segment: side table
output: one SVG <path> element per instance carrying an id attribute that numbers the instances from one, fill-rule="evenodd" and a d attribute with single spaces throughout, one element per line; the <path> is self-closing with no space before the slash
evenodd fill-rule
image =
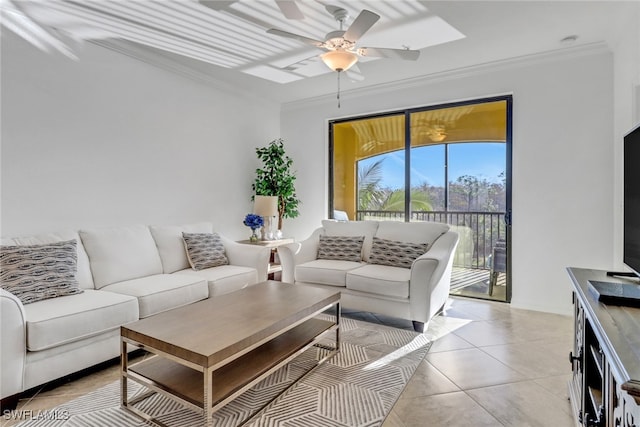
<path id="1" fill-rule="evenodd" d="M 277 247 L 285 244 L 294 243 L 294 238 L 282 238 L 284 239 L 272 240 L 259 240 L 256 242 L 252 242 L 249 240 L 241 240 L 236 242 L 238 243 L 252 245 L 257 245 L 269 248 L 271 249 L 271 254 L 267 272 L 269 280 L 280 280 L 280 273 L 282 269 L 277 254 Z"/>

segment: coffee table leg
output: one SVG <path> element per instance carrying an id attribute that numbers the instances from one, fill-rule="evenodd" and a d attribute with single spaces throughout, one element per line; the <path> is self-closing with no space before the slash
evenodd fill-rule
<path id="1" fill-rule="evenodd" d="M 341 306 L 339 302 L 336 305 L 336 351 L 339 351 L 340 347 L 340 333 L 341 313 Z"/>
<path id="2" fill-rule="evenodd" d="M 203 414 L 205 418 L 204 421 L 204 425 L 208 427 L 213 427 L 213 421 L 212 417 L 213 413 L 212 395 L 213 385 L 212 374 L 213 370 L 210 368 L 205 368 L 203 373 L 204 377 L 203 381 L 204 387 L 203 402 L 204 410 Z"/>
<path id="3" fill-rule="evenodd" d="M 121 404 L 124 408 L 128 406 L 128 399 L 127 380 L 128 360 L 127 347 L 127 343 L 121 338 Z"/>

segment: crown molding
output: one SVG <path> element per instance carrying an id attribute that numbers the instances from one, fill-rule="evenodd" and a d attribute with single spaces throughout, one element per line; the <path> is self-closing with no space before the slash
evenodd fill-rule
<path id="1" fill-rule="evenodd" d="M 342 91 L 343 96 L 355 97 L 386 94 L 392 91 L 411 89 L 482 74 L 538 64 L 560 61 L 586 56 L 612 52 L 605 42 L 598 42 L 589 44 L 541 53 L 521 56 L 438 72 L 410 78 L 366 86 Z M 270 102 L 280 103 L 282 112 L 305 107 L 317 106 L 335 101 L 335 94 L 331 93 L 284 102 L 267 93 L 261 94 L 240 85 L 229 83 L 212 74 L 184 64 L 165 55 L 135 44 L 118 40 L 91 40 L 92 44 L 114 51 L 153 66 L 214 89 L 220 90 L 232 95 L 239 96 L 252 100 L 258 97 Z"/>
<path id="2" fill-rule="evenodd" d="M 492 72 L 501 71 L 527 66 L 567 60 L 587 56 L 605 53 L 611 53 L 611 50 L 605 42 L 598 42 L 579 46 L 535 54 L 526 55 L 464 67 L 456 69 L 428 74 L 421 76 L 342 91 L 341 96 L 360 97 L 360 96 L 383 95 L 393 91 L 418 88 L 430 84 L 434 84 Z M 282 103 L 281 112 L 296 110 L 303 107 L 319 106 L 331 102 L 335 102 L 335 94 L 326 94 Z"/>

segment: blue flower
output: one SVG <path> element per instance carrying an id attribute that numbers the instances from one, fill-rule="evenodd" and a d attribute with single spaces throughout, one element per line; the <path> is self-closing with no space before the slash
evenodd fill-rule
<path id="1" fill-rule="evenodd" d="M 251 214 L 247 214 L 243 222 L 243 224 L 251 228 L 251 230 L 255 230 L 262 227 L 264 223 L 263 219 L 261 216 L 253 214 L 249 213 Z"/>

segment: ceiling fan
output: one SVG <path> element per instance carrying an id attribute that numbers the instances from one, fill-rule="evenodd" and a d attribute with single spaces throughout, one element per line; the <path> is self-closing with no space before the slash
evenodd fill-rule
<path id="1" fill-rule="evenodd" d="M 357 62 L 359 56 L 390 58 L 406 60 L 417 60 L 420 54 L 420 50 L 366 47 L 356 47 L 357 42 L 381 17 L 377 14 L 365 9 L 361 11 L 347 30 L 343 30 L 344 22 L 348 16 L 348 11 L 341 7 L 326 5 L 326 10 L 340 23 L 340 30 L 329 32 L 322 41 L 274 28 L 267 30 L 268 33 L 284 37 L 295 39 L 327 51 L 320 56 L 322 60 L 330 69 L 339 73 L 347 70 Z"/>

